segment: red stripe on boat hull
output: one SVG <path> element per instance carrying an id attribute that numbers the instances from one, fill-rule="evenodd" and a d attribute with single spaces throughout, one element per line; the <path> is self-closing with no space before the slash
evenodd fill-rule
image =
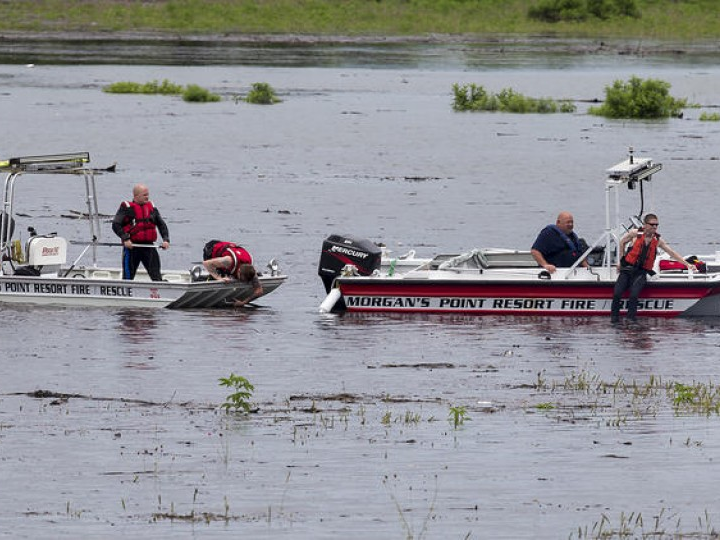
<path id="1" fill-rule="evenodd" d="M 449 313 L 483 315 L 516 315 L 589 316 L 609 314 L 615 283 L 539 282 L 535 281 L 513 282 L 472 281 L 464 280 L 435 282 L 424 280 L 401 279 L 393 280 L 355 277 L 337 280 L 348 311 L 361 312 L 386 312 Z M 665 317 L 674 317 L 690 309 L 700 300 L 719 293 L 717 283 L 698 282 L 672 283 L 648 283 L 640 296 L 638 314 L 642 316 Z"/>

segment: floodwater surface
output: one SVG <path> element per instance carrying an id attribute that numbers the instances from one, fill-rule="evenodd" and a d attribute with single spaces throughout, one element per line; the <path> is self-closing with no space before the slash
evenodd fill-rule
<path id="1" fill-rule="evenodd" d="M 270 65 L 150 65 L 50 65 L 32 62 L 0 65 L 3 157 L 89 150 L 96 168 L 118 162 L 118 173 L 100 176 L 100 211 L 112 215 L 136 182 L 146 182 L 171 231 L 171 250 L 162 254 L 163 266 L 185 268 L 200 258 L 204 242 L 212 238 L 237 241 L 251 250 L 259 267 L 275 257 L 290 279 L 256 308 L 217 312 L 3 307 L 0 329 L 0 536 L 16 538 L 99 537 L 402 538 L 583 538 L 610 534 L 711 537 L 717 525 L 715 463 L 720 456 L 716 387 L 719 334 L 716 320 L 644 320 L 637 328 L 613 328 L 606 319 L 320 315 L 317 309 L 325 294 L 316 273 L 322 239 L 336 232 L 384 241 L 398 255 L 414 247 L 420 255 L 482 247 L 528 248 L 538 231 L 564 209 L 574 212 L 577 231 L 591 242 L 604 232 L 604 171 L 624 158 L 629 147 L 664 164 L 642 204 L 659 213 L 663 237 L 682 254 L 718 251 L 716 218 L 720 128 L 698 117 L 718 105 L 720 68 L 706 61 L 660 62 L 637 55 L 612 68 L 607 63 L 552 66 L 545 56 L 504 67 L 501 55 L 482 69 L 457 58 L 431 66 L 283 65 L 282 50 Z M 672 94 L 698 104 L 681 118 L 654 122 L 611 121 L 586 114 L 589 100 L 604 98 L 604 86 L 633 75 L 670 81 Z M 78 240 L 86 238 L 83 221 L 62 216 L 83 208 L 83 189 L 70 178 L 25 177 L 17 187 L 17 229 L 25 240 L 27 226 Z M 495 92 L 507 87 L 530 96 L 578 99 L 578 113 L 565 115 L 458 114 L 452 111 L 452 84 L 473 82 Z M 221 103 L 189 104 L 175 97 L 106 94 L 101 89 L 112 82 L 162 80 L 203 86 L 223 96 Z M 227 414 L 220 408 L 231 391 L 218 383 L 233 372 L 254 384 L 251 415 Z M 271 83 L 283 101 L 275 106 L 254 106 L 239 100 L 255 81 Z M 640 210 L 640 193 L 629 193 L 623 209 L 628 215 Z M 119 249 L 107 248 L 105 263 L 119 260 Z M 101 240 L 113 240 L 107 221 Z M 70 260 L 79 255 L 81 246 L 71 245 Z"/>

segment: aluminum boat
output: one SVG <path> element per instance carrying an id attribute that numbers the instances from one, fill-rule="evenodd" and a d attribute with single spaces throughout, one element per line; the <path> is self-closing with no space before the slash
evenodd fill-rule
<path id="1" fill-rule="evenodd" d="M 2 258 L 0 269 L 0 303 L 14 303 L 44 305 L 176 308 L 229 308 L 236 300 L 248 298 L 252 292 L 251 285 L 236 281 L 227 283 L 211 280 L 200 263 L 192 265 L 186 270 L 166 270 L 162 272 L 163 281 L 151 281 L 145 271 L 139 269 L 134 280 L 123 280 L 121 268 L 99 266 L 97 260 L 98 249 L 109 246 L 118 252 L 121 246 L 120 241 L 106 243 L 101 241 L 100 214 L 98 210 L 96 176 L 115 172 L 115 165 L 102 169 L 90 168 L 88 152 L 63 154 L 23 157 L 0 160 L 0 172 L 5 173 L 0 222 L 0 251 Z M 18 236 L 14 236 L 16 220 L 27 216 L 17 214 L 15 206 L 16 185 L 25 175 L 40 175 L 46 180 L 49 194 L 54 189 L 66 189 L 66 183 L 84 181 L 86 210 L 80 217 L 89 221 L 89 235 L 87 240 L 68 240 L 54 232 L 50 234 L 38 234 L 33 227 L 28 227 L 30 236 L 24 244 Z M 288 278 L 279 271 L 276 261 L 271 259 L 264 272 L 258 272 L 264 296 L 274 291 Z M 79 245 L 80 252 L 70 263 L 68 257 L 69 245 Z"/>

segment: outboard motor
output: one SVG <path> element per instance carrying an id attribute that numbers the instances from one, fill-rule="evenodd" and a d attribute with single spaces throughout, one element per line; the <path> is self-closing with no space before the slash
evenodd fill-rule
<path id="1" fill-rule="evenodd" d="M 327 294 L 331 290 L 333 282 L 346 265 L 355 265 L 360 275 L 369 275 L 380 268 L 382 251 L 380 247 L 368 239 L 360 239 L 343 235 L 332 235 L 324 240 L 318 269 L 318 274 L 323 281 Z"/>

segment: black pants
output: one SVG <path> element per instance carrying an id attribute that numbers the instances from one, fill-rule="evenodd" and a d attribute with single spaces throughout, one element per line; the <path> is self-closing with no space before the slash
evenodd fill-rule
<path id="1" fill-rule="evenodd" d="M 630 290 L 627 307 L 627 316 L 629 320 L 634 320 L 637 314 L 638 298 L 647 281 L 647 273 L 646 269 L 629 266 L 621 269 L 615 285 L 611 309 L 611 316 L 612 320 L 617 320 L 619 315 L 621 299 L 626 290 Z"/>
<path id="2" fill-rule="evenodd" d="M 133 280 L 137 270 L 141 262 L 147 271 L 152 281 L 162 281 L 160 257 L 156 249 L 149 247 L 134 247 L 130 249 L 123 247 L 122 265 L 123 271 L 123 279 Z"/>

